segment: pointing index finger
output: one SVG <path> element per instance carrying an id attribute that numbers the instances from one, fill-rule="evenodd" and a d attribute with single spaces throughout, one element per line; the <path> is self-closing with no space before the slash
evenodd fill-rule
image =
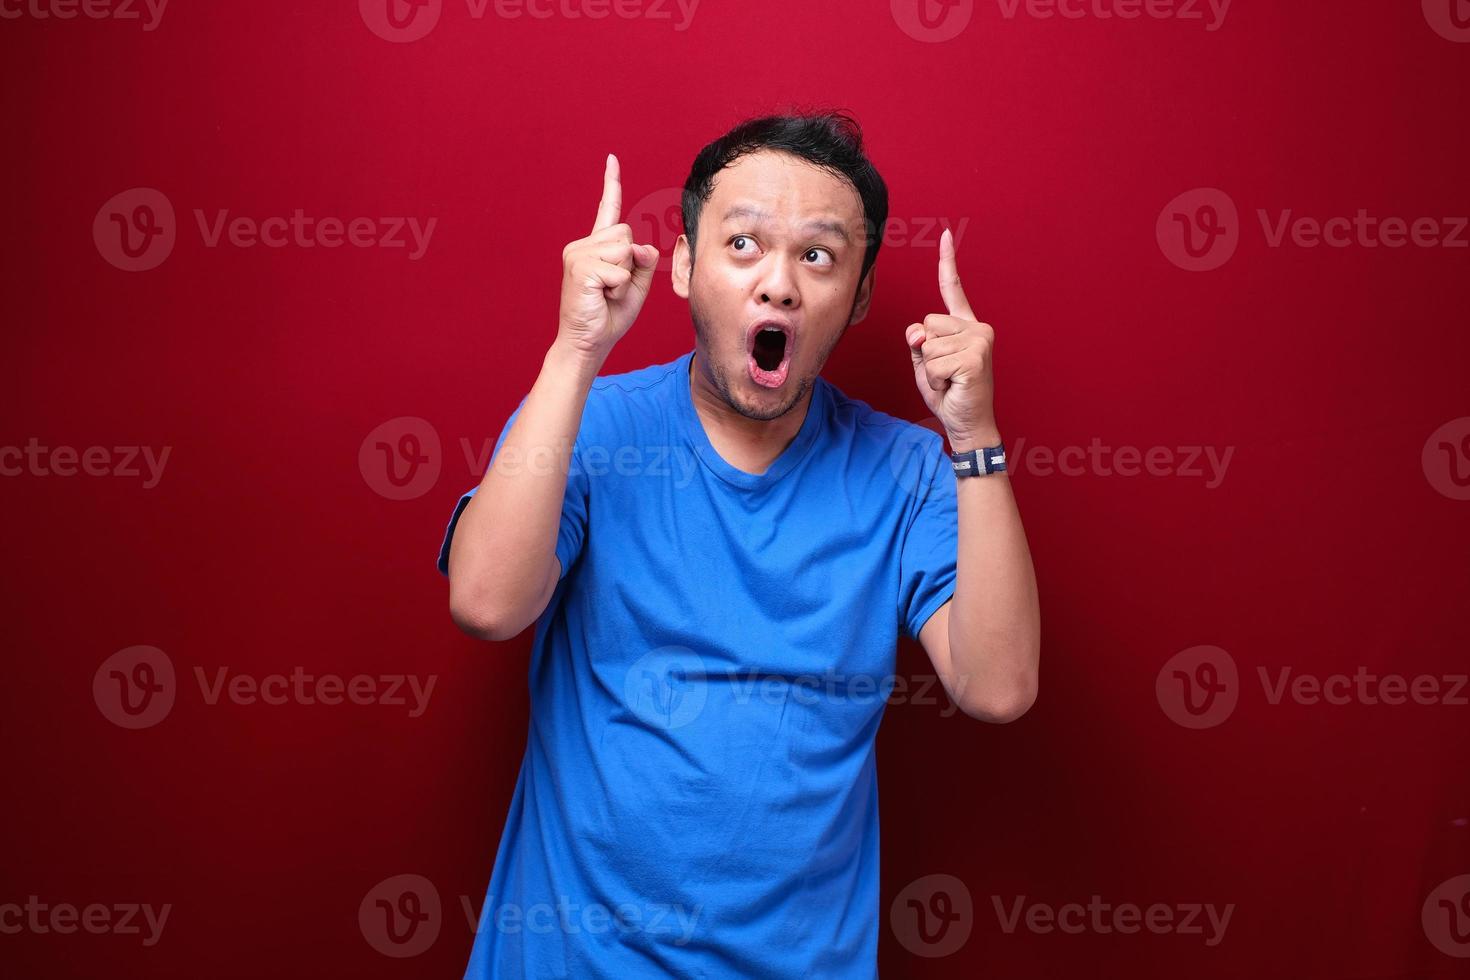
<path id="1" fill-rule="evenodd" d="M 614 154 L 608 154 L 605 172 L 603 193 L 593 231 L 599 231 L 619 223 L 622 203 L 622 191 L 620 179 L 620 163 Z"/>
<path id="2" fill-rule="evenodd" d="M 940 291 L 949 315 L 970 319 L 976 319 L 962 287 L 957 268 L 956 249 L 952 234 L 947 227 L 942 234 L 939 249 L 939 267 L 938 274 Z"/>

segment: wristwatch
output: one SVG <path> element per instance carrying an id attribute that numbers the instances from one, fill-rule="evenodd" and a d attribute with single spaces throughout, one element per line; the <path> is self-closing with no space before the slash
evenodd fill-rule
<path id="1" fill-rule="evenodd" d="M 1004 444 L 993 447 L 949 454 L 956 477 L 977 477 L 1007 471 Z"/>

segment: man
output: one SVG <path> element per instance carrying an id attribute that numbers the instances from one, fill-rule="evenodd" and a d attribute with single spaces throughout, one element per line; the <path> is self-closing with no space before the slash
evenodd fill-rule
<path id="1" fill-rule="evenodd" d="M 948 693 L 968 715 L 1000 723 L 1020 716 L 1035 700 L 1039 657 L 1039 609 L 1029 549 L 1003 466 L 992 402 L 992 328 L 976 319 L 962 289 L 949 233 L 940 242 L 939 287 L 948 312 L 911 324 L 904 334 L 917 385 L 959 460 L 946 459 L 939 436 L 848 398 L 818 375 L 841 334 L 868 313 L 888 195 L 851 118 L 822 114 L 747 121 L 699 153 L 683 192 L 684 231 L 673 251 L 673 289 L 690 304 L 695 349 L 671 362 L 598 378 L 607 353 L 632 325 L 650 289 L 659 255 L 621 223 L 620 164 L 610 155 L 593 233 L 565 247 L 559 327 L 535 384 L 505 426 L 482 483 L 459 501 L 439 554 L 455 623 L 477 638 L 508 640 L 535 621 L 529 739 L 468 968 L 469 977 L 873 977 L 880 924 L 875 740 L 900 633 L 919 639 Z"/>

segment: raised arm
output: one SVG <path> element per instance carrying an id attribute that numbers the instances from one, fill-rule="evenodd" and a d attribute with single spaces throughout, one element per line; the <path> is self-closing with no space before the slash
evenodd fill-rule
<path id="1" fill-rule="evenodd" d="M 1007 475 L 1003 473 L 959 479 L 956 487 L 958 531 L 957 570 L 954 596 L 929 618 L 918 636 L 946 689 L 968 715 L 992 722 L 1007 722 L 1023 715 L 1035 701 L 1039 685 L 1040 617 L 1037 583 L 1027 540 Z M 993 406 L 993 328 L 976 317 L 959 280 L 953 236 L 945 230 L 940 243 L 939 286 L 948 314 L 933 314 L 908 327 L 906 335 L 917 384 L 928 407 L 944 425 L 952 452 L 965 452 L 1001 444 Z"/>
<path id="2" fill-rule="evenodd" d="M 649 291 L 659 254 L 655 246 L 634 244 L 630 226 L 621 222 L 620 166 L 615 156 L 608 155 L 603 194 L 592 233 L 564 248 L 559 325 L 539 374 L 478 489 L 461 513 L 449 550 L 450 615 L 465 633 L 488 640 L 504 640 L 519 634 L 543 612 L 562 573 L 555 551 L 572 448 L 591 386 L 612 347 L 632 325 Z"/>

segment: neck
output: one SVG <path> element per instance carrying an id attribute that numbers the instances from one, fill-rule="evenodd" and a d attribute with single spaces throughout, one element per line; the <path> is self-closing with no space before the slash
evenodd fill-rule
<path id="1" fill-rule="evenodd" d="M 788 412 L 769 421 L 748 418 L 732 408 L 712 382 L 696 350 L 690 364 L 691 401 L 711 443 L 728 463 L 748 472 L 763 473 L 799 433 L 809 409 L 812 391 L 809 387 Z"/>

